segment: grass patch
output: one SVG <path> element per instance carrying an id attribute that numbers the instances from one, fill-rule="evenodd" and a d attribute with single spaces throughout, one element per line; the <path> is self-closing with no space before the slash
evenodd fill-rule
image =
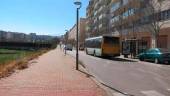
<path id="1" fill-rule="evenodd" d="M 0 64 L 6 64 L 14 60 L 18 60 L 23 58 L 23 57 L 31 55 L 33 52 L 33 51 L 18 50 L 12 50 L 4 49 L 0 49 L 0 54 L 1 52 L 0 57 Z"/>
<path id="2" fill-rule="evenodd" d="M 20 70 L 24 69 L 28 67 L 28 61 L 29 61 L 36 58 L 44 53 L 48 51 L 49 50 L 38 50 L 34 51 L 20 50 L 12 50 L 4 49 L 0 49 L 0 78 L 3 77 L 7 76 L 12 73 L 13 73 L 15 69 L 19 69 Z"/>

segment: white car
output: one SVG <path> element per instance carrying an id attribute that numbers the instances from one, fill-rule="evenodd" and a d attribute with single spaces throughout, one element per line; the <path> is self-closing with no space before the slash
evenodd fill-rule
<path id="1" fill-rule="evenodd" d="M 73 46 L 70 44 L 68 44 L 65 46 L 65 50 L 69 50 L 72 51 L 73 50 Z"/>

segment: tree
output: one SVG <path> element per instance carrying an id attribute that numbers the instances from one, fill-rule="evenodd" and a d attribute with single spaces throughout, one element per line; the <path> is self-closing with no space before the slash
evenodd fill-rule
<path id="1" fill-rule="evenodd" d="M 67 31 L 64 35 L 64 44 L 67 44 L 68 38 L 69 33 Z"/>
<path id="2" fill-rule="evenodd" d="M 146 14 L 145 14 L 146 16 L 144 17 L 148 17 L 149 21 L 149 24 L 147 26 L 147 30 L 151 32 L 152 38 L 152 48 L 159 47 L 157 46 L 159 34 L 161 29 L 162 29 L 164 25 L 168 23 L 167 21 L 162 19 L 161 12 L 166 9 L 168 9 L 166 8 L 170 9 L 170 1 L 168 0 L 145 0 L 145 1 L 147 5 L 146 12 L 145 10 Z"/>

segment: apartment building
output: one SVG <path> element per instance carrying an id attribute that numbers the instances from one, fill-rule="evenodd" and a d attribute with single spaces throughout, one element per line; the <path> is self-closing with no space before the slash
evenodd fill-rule
<path id="1" fill-rule="evenodd" d="M 26 33 L 12 32 L 0 31 L 0 42 L 51 42 L 52 41 L 54 37 L 53 36 L 45 35 L 36 35 L 36 33 L 24 34 Z"/>
<path id="2" fill-rule="evenodd" d="M 19 41 L 26 42 L 26 38 L 25 40 L 26 34 L 22 33 L 12 32 L 0 31 L 0 41 L 4 41 L 13 42 L 18 42 Z"/>
<path id="3" fill-rule="evenodd" d="M 160 30 L 158 29 L 159 27 L 161 28 L 159 34 L 158 32 L 157 41 L 157 47 L 166 48 L 170 49 L 170 43 L 167 42 L 170 40 L 170 22 L 169 24 L 170 18 L 170 2 L 169 0 L 165 0 L 165 1 L 161 3 L 162 4 L 161 8 L 159 5 L 159 2 L 158 4 L 157 0 L 152 0 L 154 1 L 153 5 L 150 5 L 150 1 L 153 1 L 151 0 L 112 0 L 111 13 L 112 17 L 110 22 L 111 26 L 111 32 L 118 34 L 123 38 L 121 39 L 130 39 L 143 40 L 147 42 L 147 46 L 148 48 L 155 47 L 155 39 L 153 35 L 157 33 L 154 33 L 155 30 Z M 151 8 L 152 7 L 150 6 L 155 7 L 154 10 L 149 8 Z M 164 26 L 160 27 L 161 23 Z M 163 22 L 166 22 L 164 25 Z"/>
<path id="4" fill-rule="evenodd" d="M 86 36 L 86 18 L 80 18 L 79 23 L 79 32 L 78 30 L 79 34 L 79 44 L 84 44 Z M 77 28 L 76 24 L 69 30 L 68 35 L 68 43 L 73 44 L 71 45 L 75 45 L 76 37 Z"/>
<path id="5" fill-rule="evenodd" d="M 88 37 L 99 36 L 105 34 L 109 34 L 110 30 L 109 29 L 110 11 L 110 6 L 111 0 L 90 0 L 89 3 L 89 4 L 86 10 L 87 10 L 86 16 L 87 14 L 87 23 L 86 21 L 87 26 L 86 30 L 87 30 Z"/>
<path id="6" fill-rule="evenodd" d="M 68 36 L 68 40 L 69 42 L 73 42 L 74 41 L 75 43 L 76 37 L 76 24 L 74 24 L 74 25 L 69 31 Z"/>
<path id="7" fill-rule="evenodd" d="M 0 41 L 4 41 L 6 38 L 6 32 L 4 31 L 0 31 Z"/>
<path id="8" fill-rule="evenodd" d="M 154 40 L 155 42 L 154 32 L 154 28 L 150 28 L 152 27 L 156 27 L 156 29 L 160 31 L 158 32 L 160 33 L 156 36 L 157 38 L 157 47 L 166 48 L 170 49 L 170 38 L 170 1 L 166 0 L 161 3 L 161 8 L 156 0 L 90 0 L 87 9 L 87 14 L 86 12 L 87 18 L 87 36 L 90 37 L 101 35 L 109 35 L 120 36 L 122 41 L 123 40 L 132 39 L 137 40 L 141 40 L 147 42 L 147 48 L 150 48 L 155 46 Z M 154 1 L 154 5 L 151 6 L 149 2 Z M 153 6 L 154 10 L 154 11 L 151 9 Z M 160 26 L 153 26 L 154 24 Z M 164 25 L 161 28 L 160 25 Z"/>

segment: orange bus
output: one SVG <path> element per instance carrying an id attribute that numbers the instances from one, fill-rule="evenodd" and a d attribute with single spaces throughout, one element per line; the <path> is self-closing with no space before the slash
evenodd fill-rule
<path id="1" fill-rule="evenodd" d="M 98 36 L 100 37 L 95 37 L 86 39 L 85 42 L 85 46 L 86 54 L 97 56 L 111 56 L 115 57 L 116 56 L 120 56 L 120 39 L 119 37 L 109 36 Z"/>

